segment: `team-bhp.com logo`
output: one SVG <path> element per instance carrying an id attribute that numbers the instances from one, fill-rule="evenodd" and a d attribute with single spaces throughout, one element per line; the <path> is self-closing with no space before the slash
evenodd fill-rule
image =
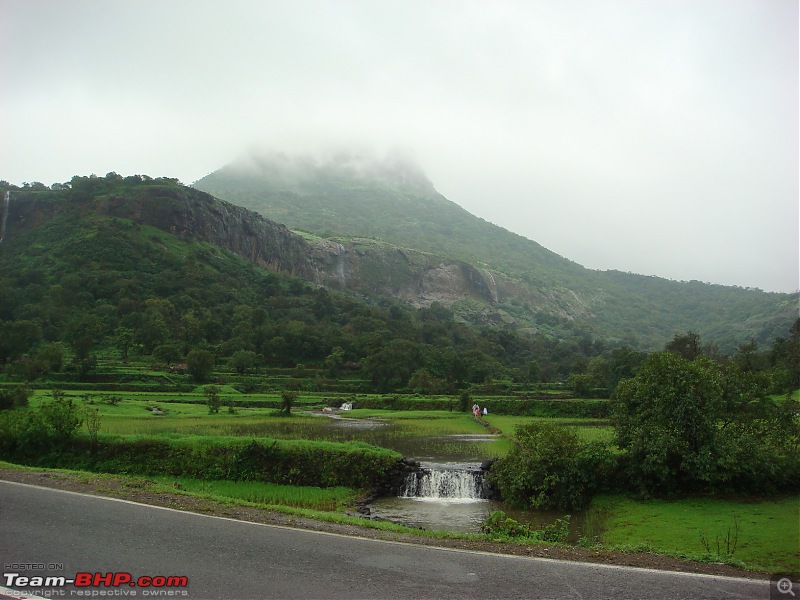
<path id="1" fill-rule="evenodd" d="M 142 576 L 134 578 L 130 572 L 110 572 L 106 573 L 94 572 L 77 572 L 73 578 L 67 578 L 63 576 L 31 576 L 18 573 L 4 573 L 4 585 L 9 588 L 57 588 L 72 585 L 77 588 L 142 588 L 146 590 L 156 590 L 180 588 L 186 588 L 188 584 L 188 576 Z"/>

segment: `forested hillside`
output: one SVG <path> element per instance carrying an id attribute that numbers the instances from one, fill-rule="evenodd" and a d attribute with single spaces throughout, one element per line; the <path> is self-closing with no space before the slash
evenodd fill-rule
<path id="1" fill-rule="evenodd" d="M 693 329 L 728 353 L 752 338 L 763 344 L 786 334 L 797 313 L 798 295 L 779 294 L 696 282 L 679 282 L 612 271 L 591 271 L 546 249 L 539 244 L 480 219 L 439 194 L 418 167 L 403 160 L 368 161 L 344 154 L 326 161 L 279 155 L 262 155 L 229 165 L 196 182 L 194 186 L 235 204 L 247 207 L 290 227 L 345 244 L 383 242 L 395 247 L 421 251 L 444 260 L 461 261 L 480 271 L 492 291 L 492 296 L 473 294 L 469 302 L 443 298 L 463 318 L 472 321 L 503 321 L 558 337 L 571 336 L 571 328 L 563 329 L 565 320 L 604 339 L 618 340 L 647 350 L 661 347 L 677 333 Z"/>
<path id="2" fill-rule="evenodd" d="M 638 354 L 623 348 L 615 349 L 579 332 L 563 341 L 500 324 L 475 326 L 455 320 L 452 310 L 438 303 L 419 310 L 392 298 L 365 298 L 320 287 L 290 274 L 272 272 L 282 266 L 302 274 L 309 265 L 301 254 L 305 242 L 279 226 L 171 180 L 138 176 L 122 177 L 112 173 L 105 177 L 78 177 L 57 186 L 34 185 L 21 189 L 4 183 L 0 191 L 12 190 L 6 235 L 0 247 L 0 363 L 9 377 L 31 381 L 66 368 L 77 379 L 91 379 L 99 354 L 150 356 L 160 366 L 185 363 L 193 351 L 207 352 L 219 363 L 292 367 L 305 363 L 325 367 L 331 376 L 356 369 L 372 389 L 387 390 L 403 388 L 411 382 L 428 390 L 451 391 L 464 385 L 502 379 L 532 381 L 565 379 L 571 372 L 584 370 L 594 356 L 613 351 L 628 373 Z"/>

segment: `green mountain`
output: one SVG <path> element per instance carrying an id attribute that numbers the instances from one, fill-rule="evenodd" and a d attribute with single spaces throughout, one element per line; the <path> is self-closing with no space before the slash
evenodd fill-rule
<path id="1" fill-rule="evenodd" d="M 266 365 L 282 368 L 303 364 L 353 373 L 358 390 L 404 390 L 416 372 L 427 389 L 449 391 L 490 379 L 559 380 L 605 350 L 576 329 L 564 341 L 496 326 L 464 323 L 442 304 L 417 309 L 392 297 L 399 290 L 445 291 L 457 281 L 466 293 L 477 293 L 480 274 L 464 263 L 435 259 L 424 253 L 373 243 L 348 246 L 322 239 L 300 236 L 254 212 L 164 178 L 109 174 L 105 177 L 75 177 L 66 184 L 15 186 L 0 181 L 0 194 L 11 192 L 1 216 L 6 230 L 0 245 L 0 382 L 41 379 L 51 370 L 81 379 L 90 376 L 96 357 L 136 354 L 162 365 L 185 361 L 191 350 L 208 350 L 220 361 L 231 360 L 242 352 Z M 428 280 L 430 273 L 451 274 L 450 280 Z M 367 297 L 363 292 L 370 289 L 387 292 Z M 619 362 L 636 356 L 622 351 Z"/>
<path id="2" fill-rule="evenodd" d="M 763 343 L 786 334 L 797 313 L 798 296 L 696 282 L 681 282 L 614 271 L 592 271 L 552 252 L 537 243 L 476 217 L 441 195 L 417 166 L 400 158 L 373 160 L 342 152 L 323 160 L 277 154 L 255 155 L 222 168 L 196 182 L 194 187 L 287 225 L 291 229 L 341 245 L 343 255 L 349 252 L 371 257 L 371 277 L 362 269 L 357 283 L 345 286 L 363 292 L 390 294 L 422 307 L 436 301 L 453 307 L 460 318 L 472 322 L 506 322 L 528 331 L 561 336 L 570 334 L 566 322 L 601 337 L 648 349 L 660 348 L 675 335 L 692 329 L 727 353 L 751 338 Z"/>

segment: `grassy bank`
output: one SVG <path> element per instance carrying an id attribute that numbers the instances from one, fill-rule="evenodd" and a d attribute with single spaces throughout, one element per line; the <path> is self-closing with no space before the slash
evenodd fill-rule
<path id="1" fill-rule="evenodd" d="M 331 512 L 336 512 L 351 508 L 356 498 L 355 489 L 344 487 L 323 488 L 316 486 L 299 486 L 247 481 L 208 480 L 181 477 L 157 478 L 172 488 L 202 497 L 250 502 L 254 504 L 269 506 L 284 506 Z"/>
<path id="2" fill-rule="evenodd" d="M 800 574 L 800 500 L 795 497 L 772 499 L 754 499 L 692 498 L 672 501 L 658 500 L 638 501 L 619 496 L 601 496 L 593 501 L 591 509 L 596 519 L 595 531 L 599 533 L 604 546 L 622 550 L 656 552 L 696 560 L 734 564 L 753 570 Z"/>

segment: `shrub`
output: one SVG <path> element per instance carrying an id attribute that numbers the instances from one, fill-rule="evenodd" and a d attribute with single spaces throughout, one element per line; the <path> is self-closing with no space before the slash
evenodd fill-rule
<path id="1" fill-rule="evenodd" d="M 298 392 L 290 390 L 285 390 L 281 392 L 281 413 L 286 413 L 287 416 L 291 416 L 291 410 L 295 403 L 299 395 Z"/>
<path id="2" fill-rule="evenodd" d="M 505 538 L 525 538 L 540 541 L 562 543 L 567 540 L 569 533 L 570 514 L 558 519 L 553 523 L 540 529 L 534 529 L 529 525 L 521 523 L 512 518 L 506 516 L 505 512 L 497 510 L 492 512 L 491 516 L 485 520 L 481 527 L 481 531 L 488 534 Z"/>
<path id="3" fill-rule="evenodd" d="M 203 392 L 207 399 L 207 403 L 209 411 L 209 414 L 214 414 L 219 413 L 219 409 L 221 405 L 222 401 L 219 395 L 219 388 L 213 385 L 209 385 L 204 388 Z"/>
<path id="4" fill-rule="evenodd" d="M 83 422 L 83 414 L 81 408 L 74 402 L 72 397 L 66 396 L 61 390 L 53 390 L 52 399 L 35 410 L 28 408 L 23 408 L 0 412 L 0 453 L 6 457 L 20 457 L 25 458 L 35 456 L 65 447 L 71 442 Z"/>
<path id="5" fill-rule="evenodd" d="M 581 509 L 588 504 L 594 494 L 609 487 L 614 480 L 617 467 L 616 460 L 608 444 L 601 442 L 582 442 L 572 429 L 548 423 L 533 423 L 517 428 L 513 448 L 506 457 L 497 460 L 491 469 L 491 478 L 505 501 L 522 508 L 555 508 L 561 510 Z"/>
<path id="6" fill-rule="evenodd" d="M 58 443 L 67 442 L 72 438 L 83 423 L 83 416 L 79 407 L 74 401 L 73 397 L 65 395 L 62 390 L 52 390 L 52 400 L 40 406 L 38 412 L 41 416 L 42 422 L 51 440 Z"/>
<path id="7" fill-rule="evenodd" d="M 0 410 L 6 410 L 18 407 L 23 407 L 28 405 L 28 399 L 32 392 L 28 387 L 20 385 L 15 386 L 0 388 Z"/>

